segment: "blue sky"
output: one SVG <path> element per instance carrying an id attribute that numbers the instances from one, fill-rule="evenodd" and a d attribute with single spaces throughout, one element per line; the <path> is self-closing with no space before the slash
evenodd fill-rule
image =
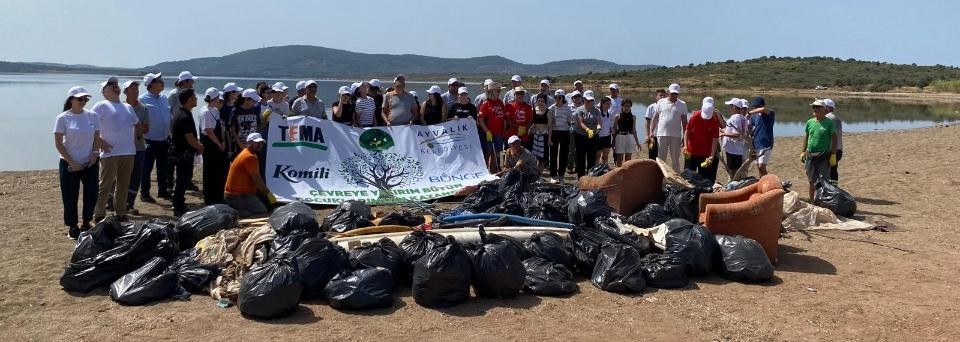
<path id="1" fill-rule="evenodd" d="M 0 61 L 37 61 L 108 66 L 141 67 L 165 61 L 224 55 L 252 48 L 295 44 L 316 45 L 367 53 L 414 54 L 448 57 L 499 55 L 524 63 L 538 63 L 571 58 L 598 58 L 624 64 L 656 64 L 668 66 L 764 56 L 828 56 L 903 63 L 960 65 L 959 25 L 960 1 L 839 1 L 752 1 L 660 1 L 656 6 L 647 1 L 380 1 L 376 0 L 336 2 L 271 0 L 261 1 L 184 1 L 104 0 L 100 1 L 0 0 L 6 14 L 0 22 Z"/>

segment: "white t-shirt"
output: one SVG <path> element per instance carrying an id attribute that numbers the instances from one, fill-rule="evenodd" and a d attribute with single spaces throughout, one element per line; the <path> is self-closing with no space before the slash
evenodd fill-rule
<path id="1" fill-rule="evenodd" d="M 653 103 L 648 106 L 645 115 L 645 119 L 649 120 L 653 118 L 654 114 L 656 113 L 657 103 Z"/>
<path id="2" fill-rule="evenodd" d="M 611 99 L 611 106 L 610 110 L 614 115 L 619 114 L 622 112 L 622 105 L 623 97 L 621 96 L 616 97 L 618 98 L 613 98 L 609 96 L 606 96 Z"/>
<path id="3" fill-rule="evenodd" d="M 284 116 L 289 116 L 291 112 L 290 108 L 290 104 L 286 101 L 275 102 L 272 100 L 268 102 L 266 107 L 270 108 L 272 114 L 278 114 Z"/>
<path id="4" fill-rule="evenodd" d="M 100 121 L 101 139 L 112 146 L 111 152 L 101 151 L 100 158 L 106 158 L 117 156 L 131 156 L 136 154 L 134 127 L 139 121 L 132 108 L 129 104 L 118 102 L 111 102 L 106 99 L 97 103 L 93 106 L 92 111 L 96 113 Z"/>
<path id="5" fill-rule="evenodd" d="M 619 111 L 614 112 L 612 106 L 606 115 L 601 114 L 600 119 L 600 130 L 597 132 L 598 136 L 604 137 L 608 136 L 612 134 L 612 127 L 615 120 L 616 115 Z"/>
<path id="6" fill-rule="evenodd" d="M 200 133 L 206 135 L 205 130 L 209 128 L 215 130 L 219 116 L 219 110 L 213 107 L 205 106 L 202 110 L 200 116 Z"/>
<path id="7" fill-rule="evenodd" d="M 53 132 L 63 134 L 63 143 L 68 155 L 77 163 L 84 164 L 88 162 L 92 156 L 95 132 L 100 130 L 97 114 L 91 111 L 85 110 L 82 113 L 76 114 L 69 111 L 65 111 L 57 116 Z"/>
<path id="8" fill-rule="evenodd" d="M 687 107 L 684 101 L 678 99 L 676 102 L 670 102 L 669 98 L 664 98 L 657 102 L 656 112 L 659 117 L 655 136 L 659 137 L 664 136 L 683 138 L 683 129 L 684 129 L 682 120 L 687 114 Z"/>
<path id="9" fill-rule="evenodd" d="M 731 116 L 726 122 L 725 133 L 734 133 L 741 134 L 741 136 L 736 138 L 728 137 L 723 137 L 722 145 L 722 149 L 728 153 L 736 155 L 743 155 L 745 152 L 745 141 L 743 135 L 747 130 L 747 119 L 741 114 L 738 113 Z"/>
<path id="10" fill-rule="evenodd" d="M 843 141 L 842 137 L 843 129 L 843 121 L 832 112 L 829 113 L 824 116 L 829 119 L 833 120 L 836 131 L 837 139 L 837 150 L 843 150 Z"/>

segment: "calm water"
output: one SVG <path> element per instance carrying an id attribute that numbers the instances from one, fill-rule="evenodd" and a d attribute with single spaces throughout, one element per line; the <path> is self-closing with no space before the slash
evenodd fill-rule
<path id="1" fill-rule="evenodd" d="M 0 74 L 0 102 L 18 105 L 5 107 L 0 114 L 0 152 L 6 157 L 0 167 L 0 171 L 48 169 L 56 168 L 58 155 L 53 145 L 52 129 L 55 116 L 60 113 L 69 88 L 76 85 L 85 86 L 90 93 L 95 94 L 89 105 L 101 100 L 99 85 L 107 77 L 94 75 L 18 75 Z M 839 99 L 838 112 L 845 121 L 844 128 L 846 132 L 862 132 L 923 127 L 960 119 L 960 104 L 920 104 L 896 103 L 883 100 L 851 99 Z M 768 106 L 777 111 L 776 136 L 794 136 L 803 134 L 803 123 L 809 118 L 811 98 L 766 96 Z M 234 82 L 244 88 L 253 87 L 258 79 L 248 79 L 205 77 L 199 74 L 196 89 L 203 90 L 209 87 L 221 88 L 226 82 Z M 319 82 L 319 97 L 326 102 L 328 109 L 336 97 L 336 90 L 343 85 L 349 85 L 350 81 L 325 80 Z M 653 100 L 649 93 L 623 95 L 635 101 L 634 113 L 641 114 L 645 112 L 645 104 Z M 682 99 L 686 101 L 690 110 L 699 109 L 703 94 L 683 94 Z M 408 88 L 422 94 L 434 82 L 408 82 Z M 751 94 L 713 94 L 719 104 L 733 96 L 747 97 Z M 289 94 L 296 96 L 293 87 L 297 80 L 289 79 L 276 79 L 268 82 L 282 81 L 291 88 Z M 472 96 L 478 94 L 479 84 L 468 84 Z M 172 85 L 175 75 L 165 75 L 168 87 Z M 721 105 L 721 109 L 726 115 L 726 108 Z M 194 114 L 199 114 L 200 108 L 196 108 Z M 440 87 L 445 89 L 443 82 L 439 82 Z M 645 131 L 641 126 L 637 132 Z M 121 78 L 121 83 L 127 79 Z"/>

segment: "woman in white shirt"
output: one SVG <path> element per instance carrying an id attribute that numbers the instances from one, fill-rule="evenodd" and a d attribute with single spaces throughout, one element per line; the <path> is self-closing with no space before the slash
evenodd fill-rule
<path id="1" fill-rule="evenodd" d="M 549 169 L 550 177 L 562 182 L 568 164 L 571 130 L 571 122 L 573 110 L 567 102 L 564 91 L 561 88 L 554 93 L 554 104 L 548 107 L 548 125 L 552 132 L 548 140 L 549 150 Z"/>
<path id="2" fill-rule="evenodd" d="M 205 92 L 204 101 L 208 104 L 202 108 L 200 116 L 200 141 L 204 148 L 202 155 L 203 161 L 202 188 L 204 201 L 206 205 L 225 203 L 223 198 L 224 188 L 229 167 L 227 156 L 227 120 L 221 116 L 220 111 L 224 103 L 223 95 L 218 89 L 210 87 Z"/>
<path id="3" fill-rule="evenodd" d="M 369 82 L 363 81 L 357 88 L 354 94 L 356 98 L 355 103 L 354 127 L 372 127 L 376 125 L 376 102 L 374 98 L 368 95 L 370 86 Z"/>
<path id="4" fill-rule="evenodd" d="M 612 145 L 612 128 L 615 118 L 618 113 L 613 113 L 612 101 L 610 97 L 603 97 L 600 102 L 600 128 L 597 133 L 598 137 L 597 146 L 597 158 L 596 165 L 603 164 L 608 164 L 610 152 Z"/>
<path id="5" fill-rule="evenodd" d="M 95 112 L 83 109 L 91 97 L 83 87 L 77 86 L 68 90 L 68 97 L 63 107 L 63 112 L 57 116 L 53 131 L 55 138 L 55 146 L 60 155 L 59 170 L 61 194 L 64 210 L 64 223 L 68 228 L 68 235 L 75 240 L 81 231 L 89 229 L 98 197 L 99 186 L 98 181 L 99 167 L 97 150 L 100 146 L 108 150 L 112 147 L 104 145 L 100 138 L 99 120 Z M 82 225 L 78 225 L 78 202 L 82 185 L 83 191 Z"/>

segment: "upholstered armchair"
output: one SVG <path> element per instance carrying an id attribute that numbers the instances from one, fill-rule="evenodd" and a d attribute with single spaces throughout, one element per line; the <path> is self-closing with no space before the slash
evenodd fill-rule
<path id="1" fill-rule="evenodd" d="M 778 254 L 778 240 L 780 235 L 783 206 L 784 191 L 779 178 L 775 175 L 765 175 L 758 182 L 738 190 L 725 192 L 701 194 L 699 201 L 699 220 L 707 229 L 716 234 L 731 235 L 741 235 L 756 240 L 763 248 L 771 262 L 776 262 Z"/>
<path id="2" fill-rule="evenodd" d="M 579 190 L 601 190 L 606 194 L 608 203 L 612 207 L 621 215 L 629 216 L 649 203 L 660 202 L 662 194 L 663 180 L 663 174 L 659 166 L 655 161 L 646 159 L 639 160 L 635 159 L 626 162 L 620 167 L 614 169 L 599 177 L 584 176 L 579 179 Z"/>

